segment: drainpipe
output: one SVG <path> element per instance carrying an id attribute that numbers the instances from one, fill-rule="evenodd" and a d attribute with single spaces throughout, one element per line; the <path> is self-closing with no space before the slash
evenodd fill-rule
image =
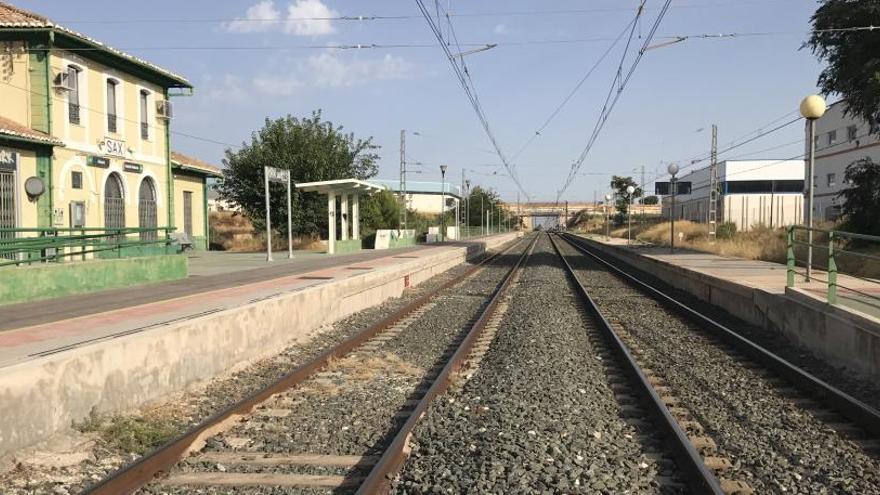
<path id="1" fill-rule="evenodd" d="M 166 148 L 165 152 L 166 158 L 167 182 L 166 186 L 167 190 L 167 225 L 170 229 L 174 230 L 174 184 L 171 160 L 170 143 L 170 119 L 165 119 L 165 136 Z M 169 99 L 169 93 L 168 88 L 164 88 L 164 97 L 167 102 Z"/>
<path id="2" fill-rule="evenodd" d="M 45 65 L 46 92 L 47 124 L 48 134 L 53 136 L 52 121 L 52 102 L 51 93 L 52 89 L 51 82 L 51 67 L 50 58 L 52 51 L 51 49 L 54 44 L 54 31 L 49 31 L 49 44 L 44 61 Z M 53 200 L 54 194 L 54 180 L 53 176 L 54 172 L 53 168 L 54 160 L 54 147 L 51 147 L 48 159 L 48 195 L 49 217 L 48 226 L 53 228 L 54 204 Z"/>

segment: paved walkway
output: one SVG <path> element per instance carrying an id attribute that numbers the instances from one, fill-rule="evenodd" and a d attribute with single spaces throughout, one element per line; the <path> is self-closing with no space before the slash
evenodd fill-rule
<path id="1" fill-rule="evenodd" d="M 686 269 L 746 286 L 776 293 L 785 293 L 787 268 L 784 264 L 728 257 L 687 249 L 676 249 L 675 254 L 671 253 L 669 247 L 634 245 L 630 248 L 645 256 L 679 266 Z M 838 305 L 880 318 L 880 283 L 866 281 L 858 278 L 840 274 L 838 278 Z M 796 276 L 795 286 L 813 295 L 822 300 L 826 300 L 827 288 L 827 272 L 815 269 L 812 283 L 805 282 L 802 276 Z M 589 236 L 592 240 L 616 246 L 627 246 L 627 240 L 619 238 L 606 239 L 601 236 Z M 803 267 L 798 267 L 798 272 L 803 273 Z M 845 289 L 854 289 L 864 294 Z"/>
<path id="2" fill-rule="evenodd" d="M 332 256 L 306 254 L 291 260 L 279 258 L 268 266 L 263 255 L 251 254 L 196 253 L 193 257 L 190 276 L 183 280 L 59 298 L 45 301 L 4 306 L 0 307 L 0 367 L 97 341 L 143 331 L 176 321 L 221 311 L 279 294 L 350 277 L 371 270 L 377 270 L 408 260 L 430 255 L 445 247 L 438 245 L 421 245 L 415 247 Z M 466 241 L 449 245 L 475 245 Z"/>

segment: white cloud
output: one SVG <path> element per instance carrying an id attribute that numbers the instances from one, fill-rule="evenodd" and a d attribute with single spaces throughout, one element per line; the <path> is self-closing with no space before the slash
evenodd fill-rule
<path id="1" fill-rule="evenodd" d="M 206 76 L 201 86 L 207 88 L 205 95 L 210 99 L 227 101 L 244 99 L 246 95 L 246 91 L 240 77 L 232 74 L 227 74 L 218 79 L 210 75 Z"/>
<path id="2" fill-rule="evenodd" d="M 255 32 L 280 31 L 299 36 L 318 36 L 332 34 L 335 30 L 329 18 L 339 16 L 338 12 L 330 8 L 320 0 L 297 0 L 288 4 L 286 16 L 282 17 L 282 12 L 277 9 L 273 0 L 262 0 L 247 9 L 244 18 L 238 18 L 226 24 L 225 27 L 228 31 L 244 33 Z"/>
<path id="3" fill-rule="evenodd" d="M 340 14 L 328 7 L 319 0 L 298 0 L 288 6 L 288 15 L 285 27 L 285 32 L 293 34 L 307 36 L 315 36 L 331 34 L 335 31 L 328 17 L 335 17 Z"/>
<path id="4" fill-rule="evenodd" d="M 263 0 L 247 9 L 244 19 L 239 18 L 226 24 L 226 28 L 230 31 L 237 32 L 254 32 L 267 31 L 277 27 L 281 14 L 275 7 L 273 0 Z"/>
<path id="5" fill-rule="evenodd" d="M 506 25 L 504 24 L 497 24 L 494 28 L 494 33 L 500 35 L 507 34 L 509 31 Z"/>
<path id="6" fill-rule="evenodd" d="M 330 88 L 353 87 L 375 81 L 408 78 L 412 71 L 412 65 L 403 58 L 387 54 L 383 58 L 347 60 L 334 53 L 321 53 L 293 63 L 289 70 L 257 76 L 254 80 L 254 85 L 257 90 L 270 95 L 287 96 L 294 94 L 305 88 Z"/>

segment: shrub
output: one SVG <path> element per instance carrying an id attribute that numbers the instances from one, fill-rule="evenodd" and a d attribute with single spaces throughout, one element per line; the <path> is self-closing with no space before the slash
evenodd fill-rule
<path id="1" fill-rule="evenodd" d="M 737 225 L 733 222 L 724 222 L 717 228 L 716 233 L 716 237 L 722 239 L 729 239 L 733 238 L 737 231 Z"/>

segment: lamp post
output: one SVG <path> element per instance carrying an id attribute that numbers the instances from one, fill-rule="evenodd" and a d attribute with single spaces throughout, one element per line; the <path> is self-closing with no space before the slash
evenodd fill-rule
<path id="1" fill-rule="evenodd" d="M 826 108 L 826 101 L 820 95 L 809 95 L 800 102 L 800 113 L 807 120 L 808 132 L 808 162 L 805 185 L 806 185 L 805 194 L 806 211 L 805 222 L 807 229 L 807 255 L 805 281 L 810 282 L 812 273 L 813 208 L 814 196 L 814 172 L 815 150 L 815 121 L 824 115 Z"/>
<path id="2" fill-rule="evenodd" d="M 465 223 L 467 230 L 468 236 L 470 232 L 469 216 L 470 206 L 470 180 L 465 180 L 465 191 L 466 195 L 465 214 Z"/>
<path id="3" fill-rule="evenodd" d="M 609 218 L 608 205 L 612 198 L 611 194 L 605 194 L 605 202 L 603 208 L 605 215 L 605 221 L 606 241 L 610 241 L 610 229 Z"/>
<path id="4" fill-rule="evenodd" d="M 675 207 L 676 183 L 676 178 L 675 176 L 679 170 L 677 163 L 670 163 L 667 168 L 667 170 L 671 176 L 670 184 L 671 192 L 671 205 L 670 209 L 671 227 L 671 247 L 670 254 L 674 253 L 675 245 Z"/>
<path id="5" fill-rule="evenodd" d="M 636 189 L 631 185 L 626 188 L 627 195 L 629 200 L 628 215 L 628 245 L 631 244 L 632 237 L 631 232 L 631 222 L 633 199 L 633 195 Z"/>
<path id="6" fill-rule="evenodd" d="M 445 209 L 446 205 L 445 200 L 445 174 L 447 170 L 447 165 L 440 165 L 441 175 L 442 178 L 441 183 L 441 202 L 440 217 L 441 221 L 440 232 L 440 241 L 443 242 L 445 238 Z"/>

